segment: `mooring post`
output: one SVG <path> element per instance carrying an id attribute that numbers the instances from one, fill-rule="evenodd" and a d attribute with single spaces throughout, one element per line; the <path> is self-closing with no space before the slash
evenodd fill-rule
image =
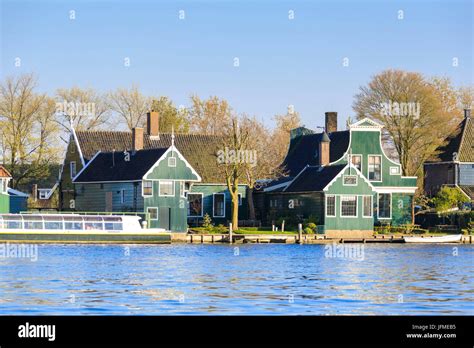
<path id="1" fill-rule="evenodd" d="M 303 244 L 302 235 L 302 224 L 300 224 L 302 223 L 298 224 L 298 240 L 299 244 Z"/>
<path id="2" fill-rule="evenodd" d="M 282 221 L 281 231 L 284 232 L 285 224 L 285 220 Z"/>
<path id="3" fill-rule="evenodd" d="M 229 223 L 229 243 L 232 244 L 233 240 L 233 230 L 232 223 Z"/>

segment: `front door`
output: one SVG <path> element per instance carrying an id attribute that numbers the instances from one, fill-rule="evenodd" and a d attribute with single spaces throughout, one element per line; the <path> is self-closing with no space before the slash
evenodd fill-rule
<path id="1" fill-rule="evenodd" d="M 160 228 L 163 228 L 167 230 L 171 230 L 170 225 L 170 208 L 168 207 L 159 207 L 159 222 Z"/>
<path id="2" fill-rule="evenodd" d="M 112 205 L 113 197 L 113 192 L 106 192 L 106 195 L 105 200 L 106 198 L 105 211 L 107 212 L 111 212 L 113 208 L 113 203 Z"/>

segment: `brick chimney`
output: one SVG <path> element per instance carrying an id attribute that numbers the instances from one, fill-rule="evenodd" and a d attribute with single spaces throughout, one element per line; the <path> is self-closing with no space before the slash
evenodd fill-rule
<path id="1" fill-rule="evenodd" d="M 132 131 L 132 146 L 134 151 L 142 150 L 144 145 L 144 129 L 142 128 L 133 128 Z"/>
<path id="2" fill-rule="evenodd" d="M 151 136 L 159 136 L 159 116 L 158 112 L 151 110 L 153 111 L 148 112 L 147 115 L 147 134 Z"/>
<path id="3" fill-rule="evenodd" d="M 337 112 L 325 112 L 325 132 L 327 133 L 331 133 L 337 131 Z"/>
<path id="4" fill-rule="evenodd" d="M 319 164 L 322 165 L 328 165 L 330 162 L 330 140 L 326 132 L 323 132 L 322 138 L 319 144 Z"/>
<path id="5" fill-rule="evenodd" d="M 466 118 L 470 118 L 471 116 L 471 109 L 467 108 L 465 109 L 464 110 L 464 117 Z"/>

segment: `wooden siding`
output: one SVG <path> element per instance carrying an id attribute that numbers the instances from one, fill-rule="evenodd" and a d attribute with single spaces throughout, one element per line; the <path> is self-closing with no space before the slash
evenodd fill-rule
<path id="1" fill-rule="evenodd" d="M 459 167 L 459 185 L 461 185 L 474 186 L 474 164 L 460 164 Z"/>
<path id="2" fill-rule="evenodd" d="M 2 193 L 0 193 L 0 213 L 9 213 L 10 211 L 10 200 L 9 195 Z"/>
<path id="3" fill-rule="evenodd" d="M 106 196 L 107 192 L 112 192 L 112 212 L 143 212 L 144 205 L 143 198 L 141 194 L 141 183 L 137 182 L 138 183 L 108 183 L 100 184 L 96 183 L 76 184 L 76 195 L 75 199 L 76 205 L 76 211 L 107 212 L 106 201 Z M 121 203 L 121 191 L 125 190 L 124 203 Z"/>

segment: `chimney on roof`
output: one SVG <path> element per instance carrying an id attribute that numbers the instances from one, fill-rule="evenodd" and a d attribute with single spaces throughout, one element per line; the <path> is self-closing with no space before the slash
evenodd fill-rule
<path id="1" fill-rule="evenodd" d="M 464 108 L 464 117 L 466 118 L 470 118 L 471 116 L 471 110 L 470 108 L 466 108 L 465 110 Z"/>
<path id="2" fill-rule="evenodd" d="M 38 186 L 37 184 L 33 184 L 32 187 L 32 198 L 35 203 L 37 201 L 38 193 Z"/>
<path id="3" fill-rule="evenodd" d="M 337 131 L 337 112 L 325 112 L 325 132 L 327 133 L 331 133 Z"/>
<path id="4" fill-rule="evenodd" d="M 158 112 L 151 110 L 153 111 L 148 112 L 147 115 L 147 134 L 150 136 L 159 136 L 159 116 Z"/>
<path id="5" fill-rule="evenodd" d="M 144 130 L 145 129 L 136 127 L 132 129 L 132 146 L 134 151 L 142 150 L 144 146 Z"/>
<path id="6" fill-rule="evenodd" d="M 319 164 L 322 165 L 328 165 L 330 162 L 330 140 L 326 132 L 323 132 L 321 140 L 319 143 Z"/>

